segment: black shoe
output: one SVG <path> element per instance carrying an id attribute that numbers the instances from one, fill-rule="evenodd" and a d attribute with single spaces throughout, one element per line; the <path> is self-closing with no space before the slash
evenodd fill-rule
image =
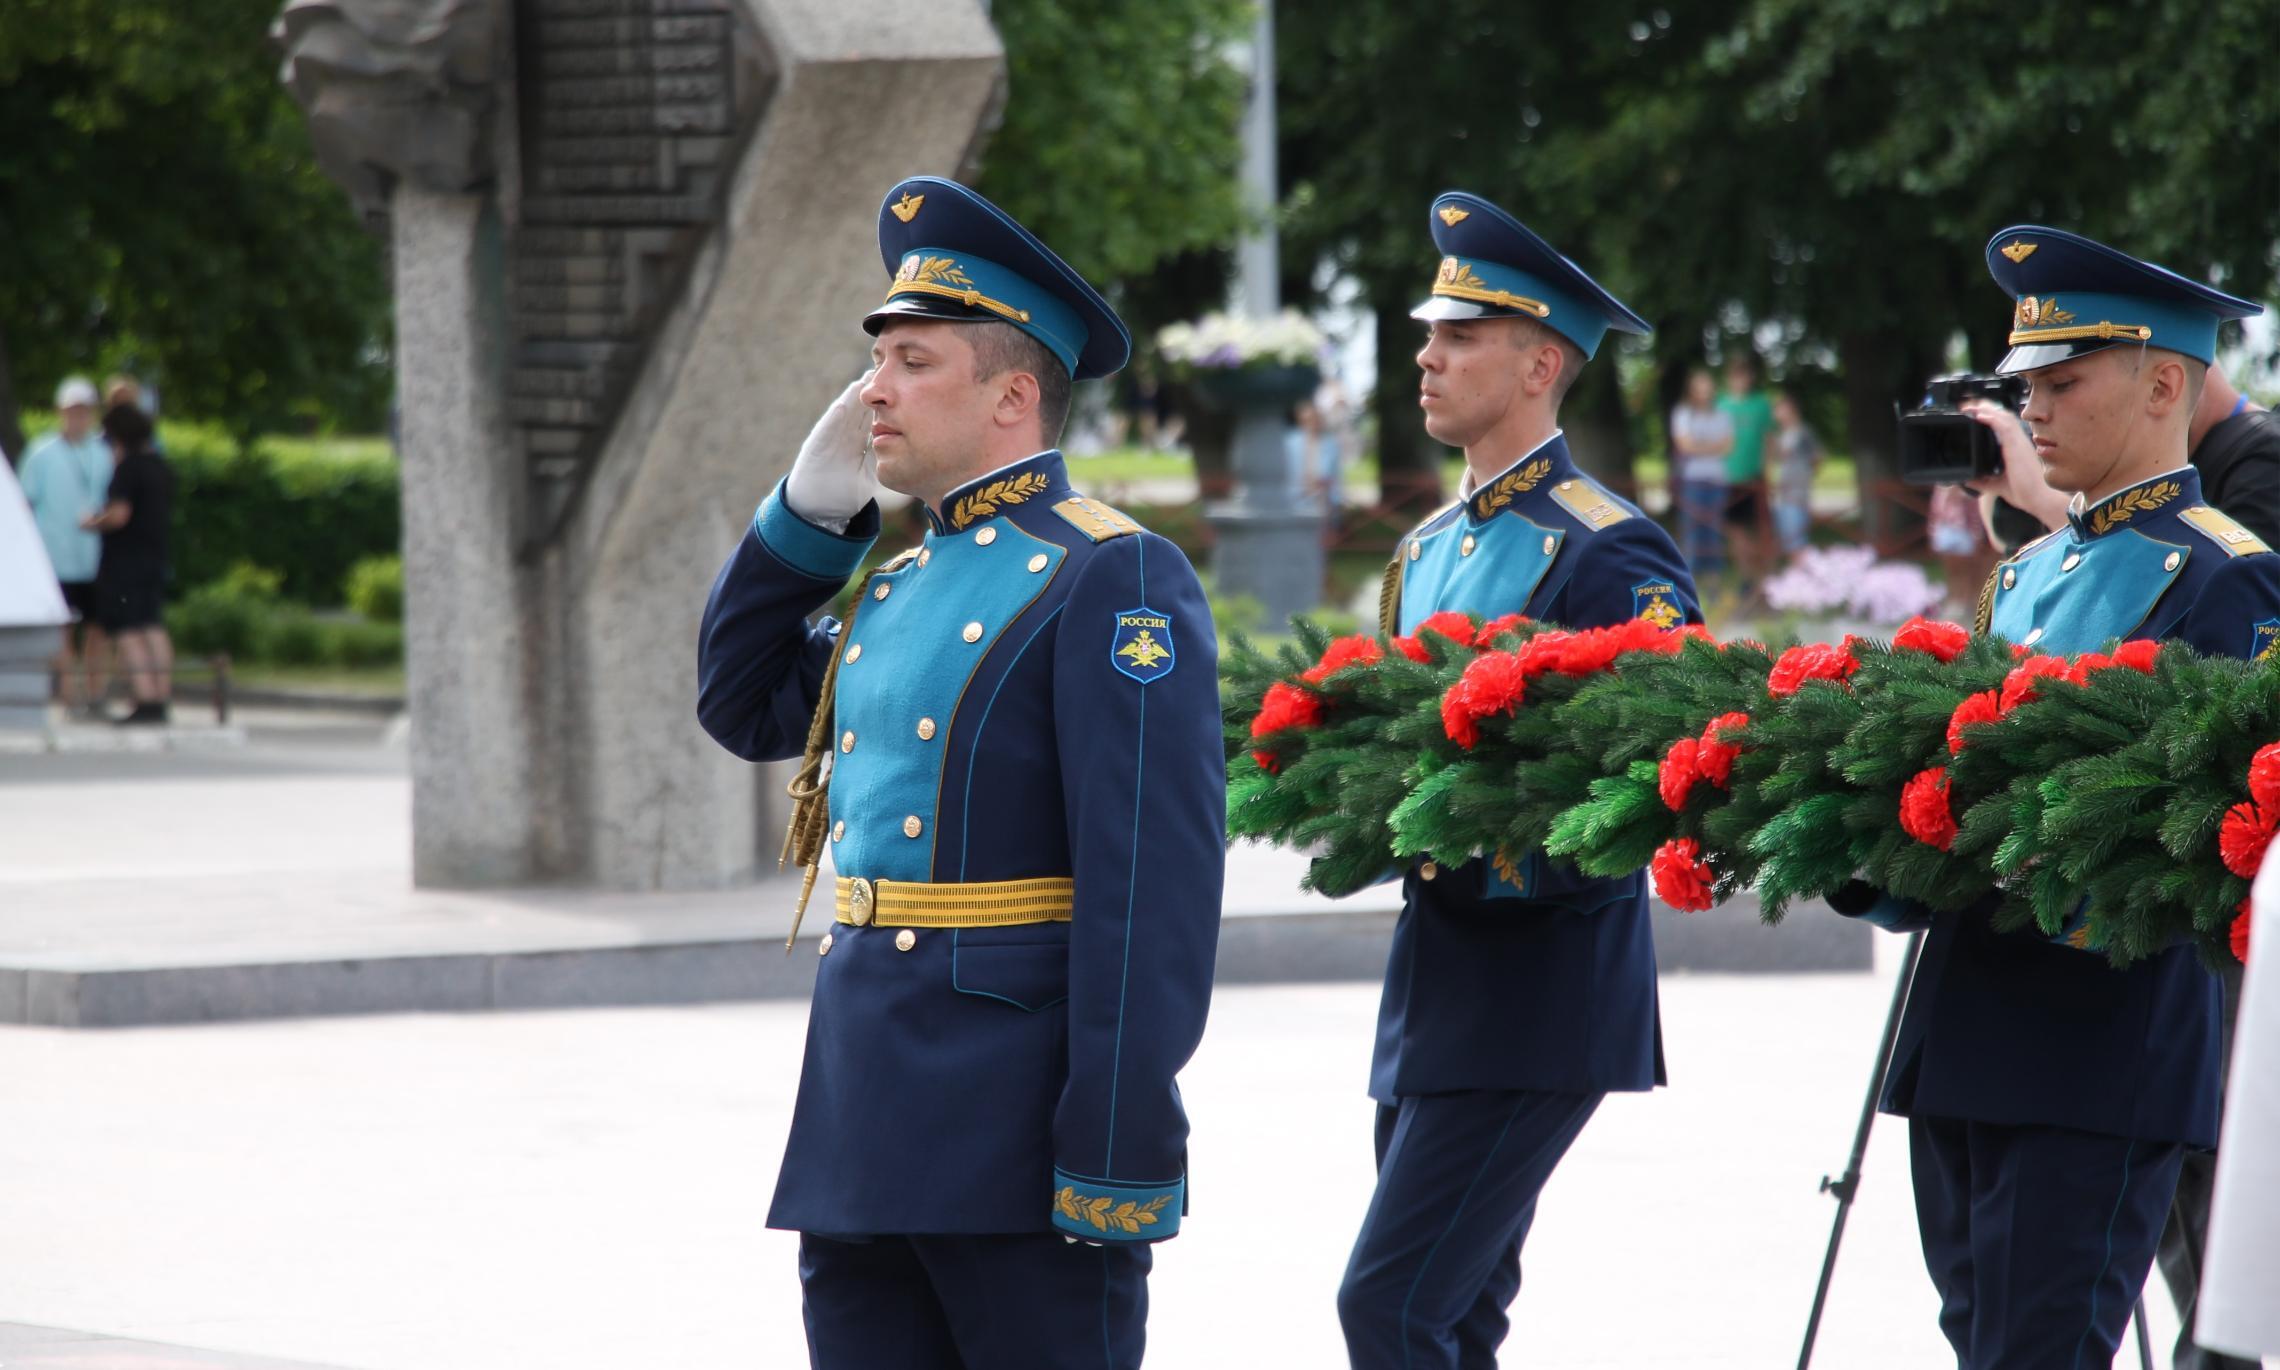
<path id="1" fill-rule="evenodd" d="M 169 706 L 162 702 L 146 702 L 136 704 L 130 713 L 115 720 L 117 726 L 138 726 L 142 725 L 165 726 L 169 720 Z"/>

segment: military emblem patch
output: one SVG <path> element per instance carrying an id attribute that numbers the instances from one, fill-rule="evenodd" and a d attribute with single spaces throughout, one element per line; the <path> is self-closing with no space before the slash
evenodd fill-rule
<path id="1" fill-rule="evenodd" d="M 1116 613 L 1111 649 L 1111 663 L 1119 672 L 1145 684 L 1169 674 L 1177 662 L 1170 616 L 1144 606 Z"/>
<path id="2" fill-rule="evenodd" d="M 2252 626 L 2252 640 L 2247 654 L 2250 659 L 2260 661 L 2270 659 L 2274 654 L 2275 648 L 2280 646 L 2280 618 L 2259 621 Z"/>
<path id="3" fill-rule="evenodd" d="M 1674 584 L 1666 581 L 1645 582 L 1632 587 L 1634 618 L 1644 618 L 1666 632 L 1671 631 L 1684 622 L 1685 616 Z"/>

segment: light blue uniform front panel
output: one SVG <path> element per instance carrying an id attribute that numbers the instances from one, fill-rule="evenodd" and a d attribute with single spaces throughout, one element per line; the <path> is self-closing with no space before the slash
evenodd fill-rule
<path id="1" fill-rule="evenodd" d="M 1068 554 L 1065 549 L 1000 518 L 963 533 L 927 534 L 924 559 L 876 576 L 844 639 L 837 685 L 831 799 L 832 817 L 856 816 L 832 843 L 833 862 L 842 875 L 894 880 L 931 881 L 946 744 L 954 714 L 975 671 L 1005 630 L 1046 589 Z M 854 662 L 843 659 L 851 644 L 864 648 Z M 920 721 L 933 722 L 931 738 L 920 737 Z M 965 640 L 969 624 L 981 625 L 976 641 Z M 920 821 L 915 838 L 904 829 L 913 816 Z"/>
<path id="2" fill-rule="evenodd" d="M 1414 543 L 1418 555 L 1404 566 L 1398 622 L 1401 633 L 1412 634 L 1418 623 L 1440 609 L 1456 606 L 1487 619 L 1524 611 L 1557 557 L 1566 531 L 1546 528 L 1508 509 L 1476 525 L 1461 508 L 1430 531 L 1412 535 L 1399 554 L 1407 558 Z M 1469 556 L 1463 550 L 1468 536 L 1475 543 Z"/>
<path id="3" fill-rule="evenodd" d="M 2128 637 L 2144 623 L 2193 555 L 2191 546 L 2163 541 L 2130 528 L 2082 543 L 2062 532 L 2030 550 L 2019 562 L 1999 570 L 1990 624 L 1992 632 L 2046 654 L 2069 655 L 2101 650 L 2112 639 Z M 2013 583 L 2006 588 L 2001 576 L 2012 575 Z"/>

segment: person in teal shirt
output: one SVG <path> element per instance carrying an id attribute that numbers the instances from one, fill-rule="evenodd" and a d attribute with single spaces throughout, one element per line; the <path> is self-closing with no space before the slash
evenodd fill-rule
<path id="1" fill-rule="evenodd" d="M 1732 421 L 1734 439 L 1726 457 L 1728 490 L 1725 516 L 1729 526 L 1727 544 L 1736 567 L 1753 582 L 1767 569 L 1767 534 L 1766 451 L 1774 423 L 1770 399 L 1758 388 L 1755 361 L 1747 351 L 1734 354 L 1725 367 L 1725 390 L 1717 405 Z"/>
<path id="2" fill-rule="evenodd" d="M 96 390 L 87 379 L 72 376 L 59 386 L 55 398 L 60 427 L 29 447 L 18 476 L 68 606 L 79 625 L 68 633 L 55 665 L 66 706 L 89 707 L 100 701 L 108 666 L 108 641 L 94 621 L 93 598 L 101 547 L 101 535 L 83 526 L 84 520 L 102 510 L 113 474 L 113 456 L 96 424 Z"/>

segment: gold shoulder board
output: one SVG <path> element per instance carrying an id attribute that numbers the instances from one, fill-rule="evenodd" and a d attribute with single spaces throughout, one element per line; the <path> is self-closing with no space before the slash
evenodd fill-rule
<path id="1" fill-rule="evenodd" d="M 2257 536 L 2223 513 L 2209 506 L 2195 506 L 2181 511 L 2180 517 L 2215 542 L 2231 557 L 2273 550 Z"/>
<path id="2" fill-rule="evenodd" d="M 1619 504 L 1604 490 L 1588 478 L 1577 477 L 1564 480 L 1552 488 L 1551 495 L 1567 512 L 1595 531 L 1631 517 L 1630 511 Z"/>
<path id="3" fill-rule="evenodd" d="M 1053 511 L 1096 543 L 1144 531 L 1140 525 L 1117 510 L 1082 496 L 1075 496 L 1056 504 Z"/>

